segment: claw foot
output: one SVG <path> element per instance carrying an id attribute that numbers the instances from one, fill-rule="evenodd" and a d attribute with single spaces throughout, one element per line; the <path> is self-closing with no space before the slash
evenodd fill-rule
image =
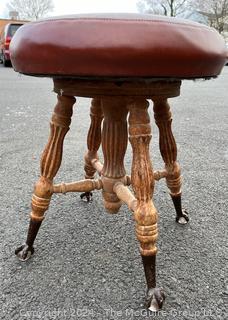
<path id="1" fill-rule="evenodd" d="M 177 216 L 176 218 L 176 222 L 183 225 L 188 223 L 189 221 L 188 212 L 186 210 L 182 210 L 182 214 Z"/>
<path id="2" fill-rule="evenodd" d="M 151 311 L 155 312 L 161 309 L 165 300 L 165 294 L 162 288 L 153 288 L 148 290 L 146 300 L 146 307 Z"/>
<path id="3" fill-rule="evenodd" d="M 21 246 L 15 250 L 15 253 L 19 259 L 19 260 L 24 261 L 28 260 L 33 254 L 34 252 L 34 248 L 29 246 L 26 244 L 25 244 Z"/>
<path id="4" fill-rule="evenodd" d="M 91 202 L 92 200 L 92 192 L 85 192 L 84 194 L 83 192 L 80 196 L 80 198 L 84 201 Z"/>

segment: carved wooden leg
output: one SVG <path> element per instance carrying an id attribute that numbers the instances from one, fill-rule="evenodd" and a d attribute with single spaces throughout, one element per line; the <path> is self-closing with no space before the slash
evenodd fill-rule
<path id="1" fill-rule="evenodd" d="M 133 153 L 133 157 L 131 179 L 132 185 L 137 201 L 137 205 L 134 213 L 134 217 L 136 222 L 136 231 L 137 237 L 140 243 L 140 249 L 142 257 L 145 273 L 148 288 L 146 304 L 149 309 L 155 311 L 161 308 L 165 297 L 163 290 L 160 288 L 156 288 L 156 254 L 157 250 L 156 246 L 156 242 L 158 234 L 157 227 L 157 212 L 152 201 L 152 199 L 154 188 L 154 181 L 152 165 L 149 154 L 149 145 L 151 138 L 151 132 L 150 119 L 147 110 L 149 104 L 146 99 L 137 99 L 127 104 L 130 112 L 129 121 L 129 139 L 132 146 Z"/>
<path id="2" fill-rule="evenodd" d="M 122 203 L 117 196 L 113 189 L 114 186 L 117 181 L 124 182 L 126 173 L 124 166 L 124 156 L 126 151 L 128 138 L 127 131 L 127 123 L 126 119 L 128 111 L 127 112 L 125 101 L 121 98 L 110 97 L 108 98 L 102 98 L 102 107 L 104 115 L 104 118 L 102 134 L 102 147 L 104 158 L 104 165 L 102 171 L 103 192 L 104 204 L 105 208 L 111 213 L 117 213 Z"/>
<path id="3" fill-rule="evenodd" d="M 96 170 L 90 161 L 99 160 L 97 152 L 100 146 L 101 142 L 101 123 L 103 119 L 103 114 L 101 106 L 101 100 L 97 98 L 93 98 L 95 99 L 92 99 L 90 116 L 91 118 L 91 122 L 87 138 L 87 144 L 88 150 L 85 156 L 85 164 L 84 168 L 86 175 L 85 173 L 85 178 L 88 179 L 94 179 L 94 175 L 96 172 Z M 88 202 L 92 199 L 92 192 L 86 192 L 81 194 L 81 199 L 85 198 Z"/>
<path id="4" fill-rule="evenodd" d="M 189 220 L 188 216 L 186 211 L 182 209 L 181 200 L 181 172 L 180 167 L 176 160 L 177 158 L 177 149 L 175 140 L 171 129 L 172 117 L 169 104 L 166 98 L 158 97 L 153 98 L 154 106 L 154 114 L 156 123 L 159 129 L 160 138 L 159 139 L 160 151 L 163 159 L 165 163 L 165 167 L 167 172 L 166 180 L 170 193 L 176 212 L 176 221 L 181 224 L 186 224 Z"/>
<path id="5" fill-rule="evenodd" d="M 64 137 L 69 129 L 72 113 L 72 107 L 76 100 L 74 97 L 62 96 L 58 96 L 58 102 L 55 108 L 50 125 L 50 137 L 42 156 L 41 161 L 41 176 L 35 186 L 32 201 L 32 209 L 30 223 L 26 243 L 14 251 L 18 256 L 20 260 L 25 261 L 32 255 L 34 251 L 33 244 L 43 219 L 45 211 L 48 209 L 53 191 L 53 180 L 61 164 L 63 145 Z"/>

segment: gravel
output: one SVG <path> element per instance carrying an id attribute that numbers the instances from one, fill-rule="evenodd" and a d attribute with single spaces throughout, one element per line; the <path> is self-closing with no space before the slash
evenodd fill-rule
<path id="1" fill-rule="evenodd" d="M 39 178 L 39 158 L 47 139 L 49 128 L 49 120 L 56 98 L 52 90 L 51 79 L 35 78 L 17 75 L 11 68 L 0 67 L 0 132 L 0 170 L 1 180 L 0 241 L 1 245 L 0 258 L 0 309 L 1 319 L 9 320 L 40 319 L 98 319 L 127 319 L 190 320 L 194 319 L 223 320 L 228 317 L 228 221 L 227 217 L 228 199 L 228 92 L 228 67 L 225 67 L 222 74 L 218 79 L 209 81 L 184 81 L 181 97 L 170 100 L 173 113 L 173 129 L 178 147 L 178 159 L 182 167 L 183 181 L 183 204 L 190 214 L 190 223 L 185 227 L 175 224 L 175 213 L 164 181 L 160 181 L 156 186 L 154 201 L 159 213 L 159 231 L 157 267 L 158 285 L 164 287 L 167 297 L 163 310 L 156 315 L 145 311 L 142 306 L 146 288 L 143 270 L 134 231 L 134 221 L 127 207 L 123 206 L 117 215 L 107 214 L 104 209 L 100 192 L 94 192 L 93 202 L 88 204 L 81 201 L 78 194 L 54 195 L 46 218 L 41 228 L 35 244 L 35 255 L 28 261 L 22 264 L 14 255 L 14 249 L 25 240 L 29 218 L 30 202 L 34 182 Z M 76 106 L 71 129 L 65 140 L 63 161 L 55 182 L 74 181 L 83 177 L 83 157 L 86 150 L 86 136 L 89 125 L 89 100 L 80 98 Z M 153 142 L 151 146 L 151 153 L 155 169 L 161 169 L 163 165 L 158 150 L 158 129 L 153 125 Z M 131 151 L 128 147 L 125 164 L 130 173 Z"/>

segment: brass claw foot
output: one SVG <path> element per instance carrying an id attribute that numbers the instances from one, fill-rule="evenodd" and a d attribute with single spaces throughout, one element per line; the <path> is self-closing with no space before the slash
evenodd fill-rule
<path id="1" fill-rule="evenodd" d="M 93 196 L 92 192 L 85 192 L 84 194 L 83 192 L 80 196 L 80 198 L 84 201 L 91 202 L 92 200 L 92 194 Z"/>
<path id="2" fill-rule="evenodd" d="M 150 288 L 147 293 L 145 306 L 151 311 L 155 312 L 160 310 L 162 307 L 165 300 L 165 294 L 162 288 Z"/>
<path id="3" fill-rule="evenodd" d="M 24 261 L 28 260 L 33 254 L 34 252 L 34 248 L 27 245 L 28 244 L 23 244 L 22 246 L 18 247 L 15 251 L 15 253 L 19 259 L 19 260 Z"/>
<path id="4" fill-rule="evenodd" d="M 182 209 L 181 196 L 181 194 L 180 194 L 176 196 L 171 196 L 176 212 L 176 222 L 183 225 L 188 223 L 189 219 L 188 212 L 184 209 Z"/>
<path id="5" fill-rule="evenodd" d="M 189 221 L 188 212 L 184 209 L 183 209 L 181 214 L 177 215 L 176 220 L 176 222 L 183 225 L 188 223 Z"/>

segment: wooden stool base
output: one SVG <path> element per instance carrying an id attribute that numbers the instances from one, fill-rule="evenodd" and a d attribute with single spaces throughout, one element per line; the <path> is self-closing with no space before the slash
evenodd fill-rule
<path id="1" fill-rule="evenodd" d="M 93 82 L 87 81 L 54 79 L 54 89 L 58 94 L 58 100 L 51 122 L 51 131 L 48 143 L 43 153 L 41 161 L 41 176 L 35 187 L 32 203 L 31 219 L 26 243 L 17 249 L 16 253 L 22 261 L 27 260 L 34 252 L 33 244 L 53 194 L 57 193 L 82 192 L 81 197 L 89 201 L 93 190 L 102 190 L 105 209 L 111 213 L 117 213 L 123 202 L 127 204 L 130 210 L 134 213 L 136 233 L 140 246 L 148 289 L 146 306 L 153 310 L 157 310 L 161 308 L 165 297 L 162 289 L 156 287 L 155 260 L 157 250 L 156 241 L 158 236 L 157 219 L 157 212 L 152 200 L 155 182 L 165 177 L 177 214 L 177 222 L 186 224 L 188 217 L 181 207 L 181 181 L 180 168 L 176 160 L 177 155 L 176 144 L 171 129 L 171 114 L 167 98 L 179 95 L 180 87 L 180 82 L 155 81 L 133 82 Z M 69 129 L 72 110 L 76 95 L 92 97 L 91 114 L 91 123 L 87 139 L 88 150 L 85 156 L 85 180 L 69 183 L 54 184 L 53 180 L 61 164 L 63 141 L 65 135 Z M 160 151 L 166 166 L 163 170 L 154 172 L 149 153 L 149 146 L 152 135 L 149 115 L 147 110 L 149 106 L 147 98 L 153 99 L 154 105 L 155 120 L 160 132 Z M 128 141 L 128 136 L 132 147 L 133 158 L 131 176 L 126 175 L 124 165 L 124 158 Z M 98 152 L 100 145 L 102 145 L 104 164 L 99 161 Z M 134 194 L 128 189 L 129 184 L 133 188 Z M 94 179 L 97 172 L 98 178 Z"/>

